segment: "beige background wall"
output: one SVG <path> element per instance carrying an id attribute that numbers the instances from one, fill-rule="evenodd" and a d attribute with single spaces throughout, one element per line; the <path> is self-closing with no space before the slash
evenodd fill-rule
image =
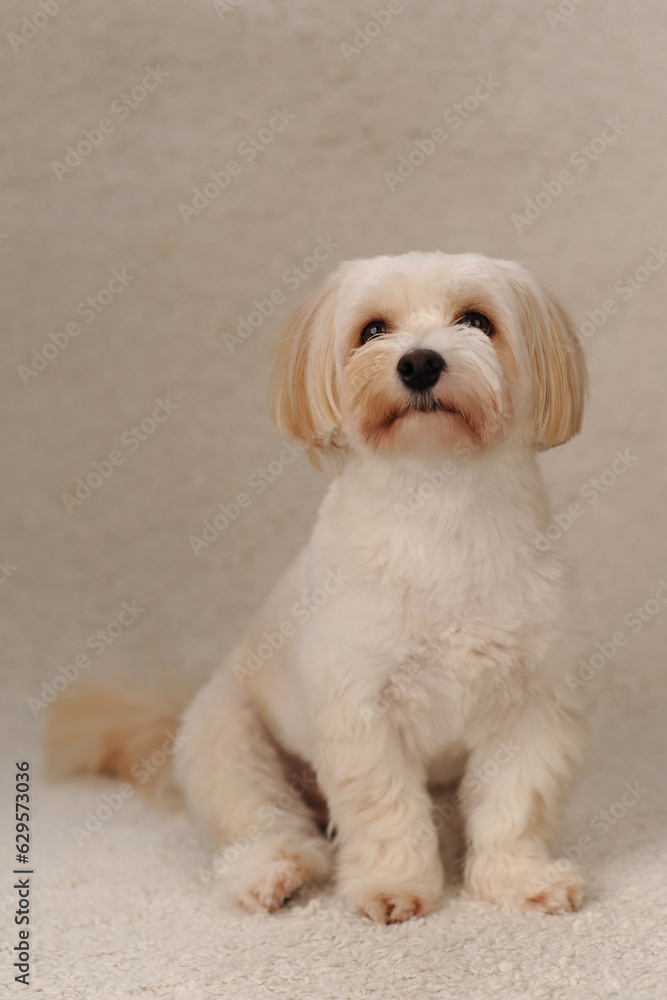
<path id="1" fill-rule="evenodd" d="M 269 925 L 251 924 L 262 941 L 247 954 L 249 925 L 207 909 L 194 874 L 203 861 L 184 819 L 168 829 L 136 800 L 101 833 L 86 856 L 75 852 L 69 827 L 100 800 L 101 788 L 40 789 L 42 975 L 49 996 L 56 996 L 71 938 L 84 955 L 66 996 L 106 995 L 109 941 L 129 955 L 123 996 L 159 981 L 155 995 L 181 997 L 206 974 L 217 984 L 235 968 L 237 1000 L 248 977 L 282 976 L 271 952 L 286 955 L 291 935 L 322 935 L 319 955 L 326 966 L 330 941 L 347 941 L 328 996 L 354 995 L 356 948 L 363 946 L 381 996 L 394 995 L 381 977 L 415 972 L 395 944 L 412 941 L 422 962 L 461 996 L 511 995 L 518 982 L 532 984 L 540 961 L 531 947 L 538 932 L 544 959 L 540 982 L 563 982 L 563 997 L 578 982 L 585 996 L 626 994 L 650 996 L 659 954 L 658 849 L 663 840 L 666 608 L 633 632 L 623 619 L 655 593 L 667 572 L 665 533 L 665 268 L 639 272 L 631 295 L 626 281 L 667 238 L 665 164 L 667 22 L 660 1 L 562 0 L 559 21 L 557 2 L 406 0 L 363 49 L 341 51 L 387 2 L 356 3 L 182 0 L 70 1 L 36 31 L 23 18 L 45 21 L 37 2 L 4 1 L 0 37 L 3 68 L 0 257 L 4 343 L 0 405 L 4 430 L 1 559 L 16 567 L 0 586 L 2 613 L 2 762 L 28 755 L 37 768 L 39 726 L 27 701 L 84 652 L 98 674 L 122 668 L 150 673 L 161 662 L 194 683 L 214 667 L 308 533 L 327 482 L 299 456 L 260 494 L 254 475 L 279 456 L 284 443 L 269 421 L 265 403 L 272 345 L 282 318 L 343 258 L 415 250 L 475 251 L 523 260 L 566 302 L 578 326 L 607 306 L 611 314 L 586 342 L 593 388 L 583 435 L 543 459 L 559 511 L 579 498 L 585 512 L 567 531 L 598 609 L 590 652 L 620 629 L 630 638 L 591 684 L 593 747 L 590 764 L 571 806 L 566 835 L 575 841 L 594 813 L 617 799 L 626 782 L 642 781 L 648 794 L 586 857 L 592 900 L 581 918 L 532 926 L 461 906 L 386 939 L 336 909 L 292 910 Z M 253 504 L 197 558 L 187 540 L 242 490 Z M 225 190 L 186 223 L 178 207 L 233 158 L 241 166 Z M 114 451 L 122 464 L 71 514 L 60 498 Z M 224 338 L 277 288 L 285 298 L 248 340 L 229 351 Z M 385 177 L 437 128 L 448 136 L 393 192 Z M 82 331 L 36 375 L 18 373 L 45 344 L 77 320 Z M 144 610 L 108 648 L 85 644 L 132 600 Z M 580 492 L 627 448 L 634 461 L 593 504 Z M 282 277 L 310 255 L 320 240 L 338 244 L 328 259 L 303 281 Z M 97 145 L 70 171 L 52 167 L 104 119 Z M 150 417 L 159 397 L 178 406 L 142 443 L 129 430 Z M 129 276 L 91 323 L 85 300 L 108 287 L 114 269 Z M 145 915 L 164 891 L 170 905 L 126 939 L 128 906 Z M 528 226 L 512 224 L 541 190 L 542 211 Z M 472 107 L 481 76 L 493 92 L 463 120 L 454 105 Z M 443 940 L 459 940 L 465 961 L 438 959 Z M 567 169 L 572 179 L 549 204 L 543 188 Z M 274 137 L 251 161 L 243 143 L 256 134 Z M 276 109 L 295 117 L 279 132 L 263 133 Z M 275 995 L 314 998 L 316 988 L 291 984 Z M 62 925 L 62 886 L 80 889 Z M 620 123 L 612 142 L 598 143 L 608 118 Z M 171 959 L 187 940 L 190 950 L 179 973 Z M 581 169 L 583 145 L 595 159 Z"/>
<path id="2" fill-rule="evenodd" d="M 570 530 L 589 585 L 601 595 L 599 637 L 607 637 L 636 603 L 650 597 L 667 568 L 660 514 L 664 498 L 664 297 L 667 269 L 659 270 L 627 300 L 612 287 L 666 239 L 664 169 L 665 25 L 661 4 L 583 3 L 551 26 L 548 3 L 406 3 L 361 51 L 340 50 L 382 5 L 250 2 L 224 6 L 190 0 L 84 5 L 72 0 L 27 42 L 15 41 L 30 6 L 8 3 L 3 16 L 4 105 L 1 261 L 5 342 L 1 403 L 5 426 L 3 556 L 18 568 L 0 588 L 8 629 L 4 665 L 18 725 L 27 723 L 24 696 L 85 648 L 86 636 L 114 618 L 123 601 L 135 599 L 145 612 L 94 664 L 102 672 L 121 662 L 143 670 L 158 658 L 200 677 L 219 660 L 271 583 L 307 535 L 326 482 L 300 457 L 275 480 L 210 547 L 195 558 L 188 539 L 282 450 L 265 405 L 271 346 L 282 318 L 343 258 L 412 249 L 472 250 L 524 260 L 568 305 L 578 325 L 612 297 L 619 308 L 586 343 L 592 376 L 592 400 L 582 437 L 544 459 L 559 505 L 572 501 L 587 480 L 609 466 L 617 449 L 630 448 L 639 460 Z M 618 658 L 616 682 L 638 689 L 654 680 L 667 629 L 667 615 L 658 615 Z M 125 462 L 70 514 L 61 497 L 115 449 Z M 223 192 L 187 223 L 178 208 L 234 157 L 241 167 Z M 574 180 L 520 233 L 510 217 L 567 168 Z M 21 377 L 17 368 L 73 320 L 82 330 L 39 374 Z M 285 299 L 250 338 L 230 352 L 224 338 L 277 288 Z M 448 138 L 393 192 L 385 177 L 438 127 Z M 113 124 L 98 146 L 67 174 L 51 166 L 105 118 Z M 179 407 L 144 443 L 120 438 L 168 396 Z M 282 276 L 330 237 L 338 246 L 298 288 Z M 272 121 L 276 107 L 295 117 L 250 162 L 243 142 Z M 112 270 L 133 278 L 93 319 L 79 304 L 108 285 Z M 575 152 L 601 135 L 608 117 L 625 126 L 584 171 Z M 133 109 L 118 110 L 149 68 L 164 76 Z M 473 95 L 482 76 L 494 90 L 464 122 L 454 107 Z"/>

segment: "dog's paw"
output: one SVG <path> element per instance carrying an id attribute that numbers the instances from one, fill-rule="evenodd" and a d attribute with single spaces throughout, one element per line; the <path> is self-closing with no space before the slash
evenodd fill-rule
<path id="1" fill-rule="evenodd" d="M 559 873 L 556 877 L 550 874 L 548 880 L 528 888 L 524 896 L 524 908 L 549 913 L 561 914 L 579 910 L 583 902 L 585 890 L 585 883 L 583 879 L 575 869 L 571 868 L 568 872 Z"/>
<path id="2" fill-rule="evenodd" d="M 412 918 L 424 915 L 432 908 L 430 902 L 424 894 L 409 889 L 385 892 L 369 889 L 365 891 L 358 891 L 353 894 L 348 894 L 348 903 L 359 915 L 367 917 L 379 923 L 390 924 L 402 922 Z"/>
<path id="3" fill-rule="evenodd" d="M 270 912 L 279 908 L 293 896 L 307 880 L 307 873 L 299 855 L 281 851 L 276 856 L 253 873 L 249 873 L 244 883 L 236 888 L 235 897 L 237 904 L 248 912 Z"/>
<path id="4" fill-rule="evenodd" d="M 328 844 L 321 838 L 312 838 L 301 842 L 297 840 L 287 841 L 283 838 L 268 837 L 255 843 L 250 851 L 237 861 L 229 875 L 230 884 L 235 901 L 243 909 L 251 913 L 271 912 L 280 908 L 306 884 L 323 878 L 329 874 L 331 866 Z"/>
<path id="5" fill-rule="evenodd" d="M 404 852 L 394 849 L 391 854 L 392 866 L 384 865 L 379 850 L 367 853 L 363 865 L 359 865 L 359 856 L 352 858 L 343 851 L 340 858 L 340 892 L 351 910 L 376 922 L 386 924 L 398 923 L 430 913 L 440 901 L 444 886 L 444 872 L 435 848 L 434 840 L 432 853 L 423 856 L 414 852 Z"/>
<path id="6" fill-rule="evenodd" d="M 444 874 L 440 866 L 422 872 L 421 877 L 409 878 L 398 878 L 388 870 L 383 877 L 377 869 L 365 877 L 358 872 L 348 870 L 342 873 L 341 892 L 351 910 L 374 921 L 385 924 L 397 923 L 428 914 L 433 910 L 441 898 L 444 882 Z"/>
<path id="7" fill-rule="evenodd" d="M 566 859 L 541 863 L 532 862 L 520 864 L 514 861 L 504 866 L 496 861 L 493 866 L 477 862 L 471 868 L 466 881 L 468 890 L 473 898 L 498 905 L 507 910 L 519 912 L 536 911 L 555 914 L 561 914 L 577 911 L 582 905 L 585 889 L 585 882 L 575 867 Z"/>

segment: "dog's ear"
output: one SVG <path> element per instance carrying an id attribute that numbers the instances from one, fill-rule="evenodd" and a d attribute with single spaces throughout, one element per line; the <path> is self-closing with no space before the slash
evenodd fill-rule
<path id="1" fill-rule="evenodd" d="M 337 393 L 334 344 L 335 334 L 335 315 L 340 283 L 339 271 L 320 289 L 314 293 L 288 317 L 281 332 L 271 388 L 273 418 L 280 429 L 287 435 L 304 443 L 314 464 L 319 466 L 324 453 L 335 449 L 335 437 L 341 422 Z"/>
<path id="2" fill-rule="evenodd" d="M 566 442 L 580 431 L 588 385 L 588 379 L 584 354 L 571 318 L 555 297 L 547 291 L 524 269 L 516 265 L 512 269 L 512 283 L 520 320 L 527 343 L 527 357 L 532 379 L 532 395 L 528 418 L 528 433 L 530 442 L 540 451 Z"/>

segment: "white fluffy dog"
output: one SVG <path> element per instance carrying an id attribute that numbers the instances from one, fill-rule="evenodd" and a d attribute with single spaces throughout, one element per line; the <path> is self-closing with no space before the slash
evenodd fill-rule
<path id="1" fill-rule="evenodd" d="M 192 812 L 220 851 L 235 898 L 247 910 L 274 910 L 305 884 L 329 874 L 332 844 L 322 837 L 304 776 L 295 785 L 295 761 L 311 765 L 335 831 L 340 890 L 352 909 L 382 923 L 428 913 L 440 899 L 444 880 L 428 787 L 459 779 L 457 802 L 466 832 L 465 884 L 471 896 L 517 910 L 569 911 L 580 907 L 584 882 L 568 861 L 550 861 L 549 846 L 567 786 L 581 757 L 584 729 L 578 705 L 563 682 L 577 650 L 579 605 L 569 569 L 554 552 L 534 546 L 549 524 L 550 510 L 535 452 L 563 443 L 579 431 L 586 388 L 585 364 L 573 324 L 558 303 L 518 264 L 471 254 L 412 253 L 347 262 L 289 318 L 282 335 L 274 382 L 275 416 L 284 432 L 305 444 L 316 464 L 332 462 L 338 471 L 326 495 L 309 545 L 275 587 L 244 642 L 196 697 L 183 716 L 176 774 Z M 93 708 L 83 695 L 53 715 L 50 746 L 72 768 L 135 774 L 137 754 L 158 741 L 168 721 L 146 709 L 123 724 L 100 724 L 77 744 L 76 720 Z"/>

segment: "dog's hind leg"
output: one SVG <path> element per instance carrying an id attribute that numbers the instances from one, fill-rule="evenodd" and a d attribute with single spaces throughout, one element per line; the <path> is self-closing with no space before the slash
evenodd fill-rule
<path id="1" fill-rule="evenodd" d="M 280 752 L 249 700 L 234 679 L 222 673 L 215 676 L 198 694 L 184 716 L 176 765 L 177 775 L 191 811 L 220 854 L 217 870 L 229 885 L 238 904 L 249 911 L 274 910 L 295 894 L 302 885 L 325 877 L 331 869 L 330 847 L 319 832 L 315 819 L 300 790 L 288 781 Z"/>

